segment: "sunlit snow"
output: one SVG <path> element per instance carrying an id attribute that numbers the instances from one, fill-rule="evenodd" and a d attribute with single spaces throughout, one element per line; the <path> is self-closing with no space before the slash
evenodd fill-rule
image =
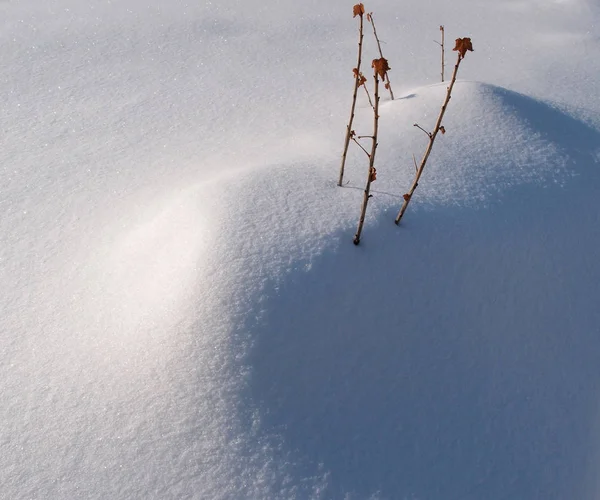
<path id="1" fill-rule="evenodd" d="M 0 128 L 3 138 L 0 165 L 0 497 L 10 499 L 132 498 L 255 499 L 596 499 L 600 494 L 600 204 L 599 6 L 595 0 L 542 0 L 396 2 L 376 0 L 364 6 L 375 14 L 396 98 L 381 97 L 377 174 L 360 247 L 352 246 L 367 169 L 365 154 L 351 147 L 343 189 L 336 184 L 356 65 L 357 20 L 352 18 L 352 3 L 283 0 L 163 1 L 0 0 Z M 471 36 L 475 50 L 466 57 L 429 164 L 400 227 L 392 224 L 428 137 L 412 125 L 432 128 L 448 84 L 439 82 L 439 25 L 444 23 L 447 39 Z M 355 122 L 356 132 L 369 134 L 372 113 L 361 93 Z M 367 29 L 364 68 L 378 54 Z M 448 73 L 456 55 L 447 47 Z"/>

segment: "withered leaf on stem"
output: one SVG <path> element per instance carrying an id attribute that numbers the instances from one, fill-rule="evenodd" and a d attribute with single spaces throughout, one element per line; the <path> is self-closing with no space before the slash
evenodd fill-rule
<path id="1" fill-rule="evenodd" d="M 409 201 L 411 197 L 411 195 L 407 193 L 403 195 L 403 199 L 406 201 Z"/>
<path id="2" fill-rule="evenodd" d="M 370 182 L 372 182 L 376 181 L 377 177 L 376 169 L 373 167 L 371 167 L 370 172 Z"/>
<path id="3" fill-rule="evenodd" d="M 463 58 L 465 57 L 467 51 L 474 51 L 471 40 L 468 36 L 464 38 L 457 38 L 455 47 L 452 51 L 457 51 L 460 53 L 460 57 Z"/>
<path id="4" fill-rule="evenodd" d="M 373 13 L 367 13 L 367 21 L 370 22 L 371 22 L 372 14 Z"/>
<path id="5" fill-rule="evenodd" d="M 358 85 L 359 87 L 365 84 L 367 81 L 366 77 L 360 72 L 356 69 L 358 68 L 353 68 L 353 72 L 355 79 L 358 79 Z"/>
<path id="6" fill-rule="evenodd" d="M 440 126 L 440 128 L 439 129 L 442 134 L 445 134 L 446 131 L 444 126 Z"/>
<path id="7" fill-rule="evenodd" d="M 383 58 L 378 59 L 374 59 L 372 62 L 372 66 L 382 80 L 385 80 L 385 77 L 387 73 L 387 71 L 391 70 L 388 63 L 387 59 Z"/>
<path id="8" fill-rule="evenodd" d="M 355 17 L 358 15 L 362 17 L 365 12 L 364 5 L 361 3 L 354 5 L 353 10 L 353 17 Z"/>

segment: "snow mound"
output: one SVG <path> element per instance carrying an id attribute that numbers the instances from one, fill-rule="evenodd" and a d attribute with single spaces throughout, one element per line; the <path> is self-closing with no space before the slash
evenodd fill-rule
<path id="1" fill-rule="evenodd" d="M 0 312 L 0 470 L 2 498 L 87 499 L 171 498 L 250 499 L 529 499 L 600 498 L 599 286 L 600 101 L 597 96 L 600 3 L 596 0 L 507 0 L 503 2 L 394 2 L 378 0 L 371 2 L 398 101 L 382 97 L 378 174 L 360 247 L 352 245 L 367 168 L 366 156 L 353 146 L 343 190 L 335 185 L 352 87 L 358 22 L 340 2 L 282 0 L 217 2 L 36 0 L 0 1 L 0 56 L 3 62 L 0 125 L 4 138 L 0 164 Z M 461 69 L 460 78 L 490 82 L 459 81 L 428 167 L 400 228 L 392 223 L 427 139 L 412 123 L 433 127 L 446 87 L 438 82 L 438 22 L 445 23 L 447 40 L 470 35 L 476 46 Z M 355 130 L 368 136 L 372 118 L 361 94 Z M 364 49 L 365 68 L 378 49 L 367 28 Z"/>
<path id="2" fill-rule="evenodd" d="M 557 467 L 561 459 L 551 458 L 555 440 L 583 442 L 583 434 L 569 425 L 589 415 L 555 412 L 563 397 L 585 399 L 586 375 L 595 365 L 586 346 L 595 346 L 592 333 L 599 319 L 589 299 L 598 292 L 598 282 L 591 277 L 599 268 L 583 247 L 552 239 L 554 223 L 569 225 L 555 200 L 577 195 L 577 204 L 591 203 L 598 178 L 596 151 L 600 133 L 557 107 L 505 89 L 477 82 L 458 82 L 444 124 L 448 132 L 438 139 L 426 173 L 400 229 L 392 224 L 402 193 L 412 179 L 410 151 L 422 152 L 428 139 L 411 125 L 417 121 L 424 126 L 434 122 L 445 91 L 443 84 L 419 89 L 382 106 L 378 174 L 361 247 L 351 245 L 367 162 L 354 148 L 347 165 L 347 187 L 335 187 L 337 160 L 319 166 L 303 163 L 272 166 L 242 174 L 221 193 L 218 232 L 222 237 L 215 250 L 225 271 L 219 280 L 231 297 L 221 313 L 231 319 L 230 375 L 238 373 L 232 394 L 239 448 L 233 462 L 238 471 L 272 456 L 258 483 L 245 491 L 285 497 L 365 498 L 369 496 L 419 498 L 467 497 L 474 487 L 479 493 L 472 498 L 504 498 L 509 484 L 513 495 L 548 499 L 567 481 L 536 465 L 534 453 L 541 453 Z M 555 371 L 555 361 L 570 367 L 569 382 Z M 369 110 L 363 107 L 357 120 L 369 124 Z M 577 447 L 571 447 L 569 460 L 581 460 Z M 568 344 L 573 332 L 580 337 L 577 345 Z M 582 236 L 572 227 L 572 242 Z M 572 383 L 584 385 L 573 394 Z"/>
<path id="3" fill-rule="evenodd" d="M 535 190 L 562 186 L 597 162 L 597 130 L 555 106 L 509 90 L 484 83 L 458 81 L 444 121 L 447 134 L 439 135 L 405 221 L 410 219 L 415 211 L 445 207 L 469 207 L 478 209 L 506 201 L 518 190 L 528 186 Z M 277 273 L 277 251 L 285 254 L 284 260 L 292 261 L 321 253 L 325 240 L 334 245 L 340 230 L 348 231 L 349 238 L 357 218 L 368 164 L 366 156 L 352 143 L 347 160 L 344 189 L 336 188 L 338 157 L 331 157 L 317 165 L 308 163 L 303 159 L 283 165 L 271 165 L 245 172 L 226 182 L 219 204 L 223 209 L 218 218 L 232 262 L 239 260 L 238 255 L 252 256 L 266 262 L 263 268 L 271 276 Z M 394 212 L 401 204 L 401 195 L 409 188 L 414 176 L 413 153 L 419 162 L 429 139 L 412 124 L 417 123 L 427 129 L 434 125 L 447 86 L 440 84 L 413 90 L 392 101 L 382 98 L 379 140 L 376 162 L 378 177 L 372 188 L 373 195 L 368 213 L 371 222 L 377 222 L 382 212 Z M 372 112 L 362 101 L 354 123 L 357 133 L 367 135 L 372 121 Z"/>
<path id="4" fill-rule="evenodd" d="M 400 228 L 391 223 L 413 175 L 412 153 L 419 157 L 428 140 L 412 123 L 432 127 L 444 95 L 444 84 L 415 89 L 393 102 L 382 99 L 378 175 L 360 248 L 351 245 L 368 162 L 354 147 L 347 164 L 347 186 L 337 188 L 338 151 L 319 163 L 300 153 L 284 162 L 228 173 L 171 194 L 165 192 L 148 207 L 138 207 L 116 227 L 100 228 L 56 273 L 31 290 L 31 314 L 22 320 L 23 304 L 13 300 L 5 324 L 36 333 L 37 345 L 12 335 L 4 348 L 13 362 L 3 368 L 8 429 L 2 470 L 43 471 L 37 474 L 11 474 L 6 487 L 25 495 L 110 497 L 311 498 L 505 498 L 562 498 L 582 487 L 585 474 L 559 475 L 563 462 L 582 463 L 596 452 L 587 424 L 597 418 L 597 401 L 587 403 L 599 355 L 593 332 L 600 320 L 593 298 L 599 295 L 600 269 L 589 251 L 596 244 L 593 233 L 581 234 L 580 227 L 597 227 L 598 214 L 583 209 L 595 205 L 599 132 L 557 107 L 499 87 L 473 82 L 458 82 L 444 124 L 448 133 L 438 138 L 426 172 Z M 371 122 L 369 110 L 361 103 L 356 129 Z M 555 202 L 570 199 L 579 224 Z M 300 137 L 302 145 L 316 143 L 309 132 Z M 553 238 L 557 224 L 561 229 L 560 239 Z M 570 413 L 561 402 L 571 401 Z"/>
<path id="5" fill-rule="evenodd" d="M 479 204 L 489 201 L 508 188 L 526 183 L 549 184 L 562 183 L 569 174 L 568 165 L 575 136 L 568 128 L 569 118 L 551 105 L 512 91 L 484 83 L 459 81 L 456 85 L 443 122 L 447 134 L 438 136 L 417 193 L 420 202 L 451 204 Z M 383 184 L 399 193 L 409 187 L 414 171 L 413 153 L 419 163 L 429 138 L 412 124 L 417 123 L 426 130 L 432 130 L 446 92 L 446 84 L 438 84 L 409 92 L 392 102 L 382 98 L 379 141 L 380 147 L 377 154 L 378 178 L 377 190 Z M 369 110 L 362 108 L 359 120 L 370 127 Z M 352 185 L 362 185 L 362 168 L 358 176 L 352 175 Z M 367 135 L 371 132 L 367 130 L 360 134 Z M 355 154 L 354 161 L 360 160 Z"/>

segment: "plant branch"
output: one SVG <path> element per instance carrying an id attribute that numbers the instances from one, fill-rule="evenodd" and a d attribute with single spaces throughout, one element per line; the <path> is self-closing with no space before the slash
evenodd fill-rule
<path id="1" fill-rule="evenodd" d="M 368 99 L 369 103 L 371 107 L 372 109 L 373 107 L 373 103 L 370 94 L 366 85 L 366 83 L 363 83 L 362 87 L 363 86 Z"/>
<path id="2" fill-rule="evenodd" d="M 447 93 L 439 114 L 432 134 L 430 134 L 430 139 L 425 152 L 415 176 L 413 183 L 409 191 L 404 196 L 404 202 L 394 222 L 398 225 L 406 210 L 414 192 L 416 190 L 417 186 L 433 147 L 434 142 L 437 135 L 440 130 L 442 121 L 443 118 L 451 97 L 451 93 L 456 80 L 457 75 L 460 64 L 463 58 L 461 54 L 459 53 L 450 84 L 447 88 Z"/>
<path id="3" fill-rule="evenodd" d="M 413 126 L 419 128 L 421 130 L 422 130 L 430 139 L 432 134 L 416 123 L 414 123 Z"/>
<path id="4" fill-rule="evenodd" d="M 373 30 L 374 35 L 376 40 L 380 56 L 380 58 L 384 58 L 381 47 L 380 41 L 377 34 L 375 25 L 374 20 L 373 14 L 372 12 L 368 14 L 367 18 L 371 23 Z M 394 95 L 393 93 L 389 76 L 386 71 L 384 80 L 386 87 L 389 91 L 392 100 L 394 100 Z"/>
<path id="5" fill-rule="evenodd" d="M 368 202 L 371 196 L 370 193 L 371 184 L 376 178 L 376 170 L 374 166 L 375 156 L 377 147 L 377 143 L 379 111 L 379 79 L 377 69 L 374 70 L 374 102 L 375 100 L 374 113 L 373 130 L 371 154 L 369 156 L 369 167 L 366 185 L 364 191 L 357 231 L 352 242 L 357 246 L 360 242 L 361 235 L 364 224 Z"/>
<path id="6" fill-rule="evenodd" d="M 358 142 L 357 138 L 353 137 L 351 137 L 351 141 L 352 139 L 365 153 L 369 158 L 370 156 L 370 155 L 366 149 Z M 359 136 L 358 138 L 360 138 Z"/>
<path id="7" fill-rule="evenodd" d="M 444 39 L 444 26 L 440 24 L 441 38 L 441 43 L 437 42 L 441 47 L 441 81 L 444 82 L 445 78 L 444 74 L 445 72 L 445 60 Z"/>
<path id="8" fill-rule="evenodd" d="M 355 74 L 355 82 L 350 117 L 347 127 L 339 174 L 338 186 L 342 186 L 347 155 L 355 112 L 358 89 L 361 79 L 361 73 L 360 71 L 362 59 L 363 31 L 363 15 L 360 14 L 358 53 L 358 58 L 357 65 L 354 72 Z"/>

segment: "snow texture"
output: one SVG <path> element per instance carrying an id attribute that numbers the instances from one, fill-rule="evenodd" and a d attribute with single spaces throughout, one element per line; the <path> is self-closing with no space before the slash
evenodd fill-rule
<path id="1" fill-rule="evenodd" d="M 368 164 L 360 149 L 351 147 L 344 188 L 335 185 L 352 90 L 357 34 L 350 4 L 341 1 L 225 0 L 221 2 L 66 0 L 0 1 L 0 128 L 3 138 L 0 162 L 0 497 L 14 499 L 188 498 L 233 499 L 597 499 L 600 495 L 600 258 L 600 100 L 598 96 L 600 8 L 595 0 L 428 1 L 409 4 L 378 0 L 365 6 L 374 12 L 396 98 L 382 97 L 377 176 L 360 247 L 352 245 Z M 399 228 L 393 222 L 428 137 L 412 124 L 433 127 L 448 84 L 439 82 L 439 47 L 433 43 L 443 22 L 447 40 L 470 35 L 476 50 L 465 59 L 427 169 Z M 368 136 L 372 113 L 361 93 L 354 127 Z M 367 31 L 365 68 L 377 52 Z"/>

